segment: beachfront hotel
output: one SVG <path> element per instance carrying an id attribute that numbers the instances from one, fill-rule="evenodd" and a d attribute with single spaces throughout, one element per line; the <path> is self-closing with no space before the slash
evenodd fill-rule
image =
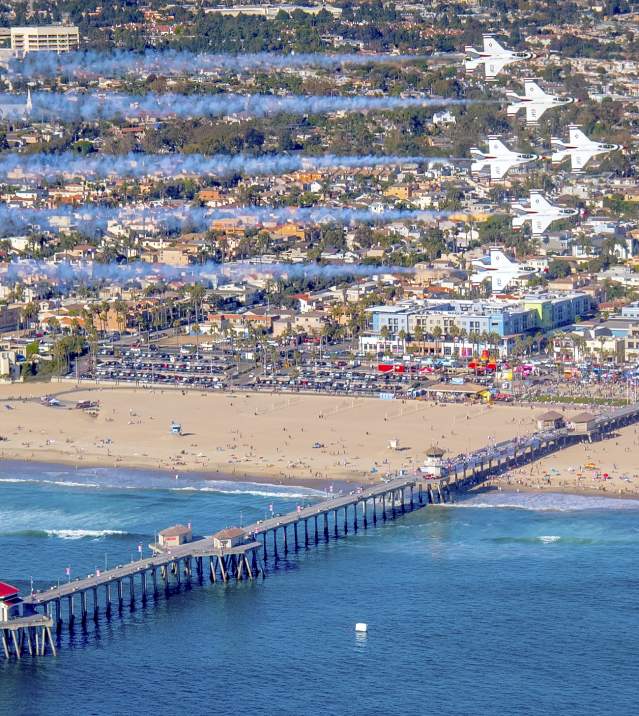
<path id="1" fill-rule="evenodd" d="M 445 341 L 446 336 L 492 336 L 491 345 L 480 344 L 478 349 L 491 348 L 504 356 L 511 352 L 518 338 L 537 333 L 543 333 L 571 324 L 576 320 L 590 315 L 593 309 L 591 296 L 585 293 L 577 292 L 556 294 L 544 292 L 529 294 L 520 299 L 454 300 L 439 299 L 429 300 L 407 300 L 396 304 L 372 306 L 366 309 L 368 317 L 368 332 L 360 338 L 360 351 L 366 353 L 389 349 L 401 350 L 407 337 L 414 337 L 418 331 L 425 336 L 441 336 L 440 351 L 443 355 L 453 355 L 453 341 Z M 477 340 L 466 343 L 477 347 Z"/>

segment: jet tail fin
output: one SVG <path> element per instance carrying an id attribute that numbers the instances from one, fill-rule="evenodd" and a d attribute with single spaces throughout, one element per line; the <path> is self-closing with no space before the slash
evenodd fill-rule
<path id="1" fill-rule="evenodd" d="M 531 208 L 538 212 L 550 211 L 553 207 L 551 203 L 539 192 L 530 192 L 530 202 Z"/>
<path id="2" fill-rule="evenodd" d="M 510 153 L 506 146 L 504 145 L 502 141 L 496 138 L 490 138 L 488 141 L 489 154 L 500 156 L 505 156 Z"/>
<path id="3" fill-rule="evenodd" d="M 496 40 L 494 36 L 490 35 L 483 35 L 483 43 L 484 51 L 493 53 L 498 52 L 506 52 L 505 48 Z"/>
<path id="4" fill-rule="evenodd" d="M 491 268 L 504 268 L 509 267 L 513 265 L 513 263 L 510 259 L 501 249 L 497 248 L 490 248 L 490 264 Z"/>
<path id="5" fill-rule="evenodd" d="M 569 128 L 569 140 L 571 144 L 582 145 L 586 145 L 590 144 L 590 141 L 586 135 L 577 127 L 573 126 Z"/>
<path id="6" fill-rule="evenodd" d="M 526 98 L 531 99 L 539 99 L 543 98 L 547 96 L 546 94 L 539 86 L 535 81 L 527 78 L 524 82 L 524 93 Z"/>

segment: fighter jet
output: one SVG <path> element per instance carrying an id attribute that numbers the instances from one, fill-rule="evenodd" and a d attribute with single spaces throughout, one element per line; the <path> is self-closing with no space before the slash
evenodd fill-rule
<path id="1" fill-rule="evenodd" d="M 484 64 L 485 77 L 490 80 L 495 78 L 503 68 L 512 63 L 533 58 L 533 54 L 528 52 L 516 52 L 508 50 L 501 46 L 494 36 L 489 34 L 483 34 L 483 51 L 478 51 L 474 48 L 469 46 L 465 46 L 466 57 L 464 65 L 467 71 L 472 72 L 478 69 L 481 64 Z"/>
<path id="2" fill-rule="evenodd" d="M 533 79 L 524 79 L 524 95 L 523 97 L 511 92 L 506 95 L 513 103 L 507 106 L 507 114 L 514 117 L 521 109 L 525 109 L 526 113 L 526 121 L 532 124 L 536 123 L 548 109 L 565 106 L 575 101 L 572 97 L 562 97 L 550 95 L 544 92 Z"/>
<path id="3" fill-rule="evenodd" d="M 500 247 L 490 247 L 489 254 L 483 258 L 471 261 L 475 272 L 470 277 L 471 283 L 478 285 L 487 280 L 491 281 L 492 293 L 505 290 L 516 281 L 523 278 L 529 278 L 534 274 L 539 273 L 538 269 L 517 263 L 507 256 Z"/>
<path id="4" fill-rule="evenodd" d="M 474 147 L 470 149 L 471 156 L 476 160 L 471 165 L 471 173 L 480 173 L 487 168 L 489 168 L 491 179 L 502 179 L 511 168 L 525 164 L 538 159 L 538 155 L 534 154 L 522 154 L 509 150 L 495 135 L 488 138 L 488 153 L 484 153 L 479 149 Z"/>
<path id="5" fill-rule="evenodd" d="M 542 235 L 552 223 L 556 221 L 566 219 L 578 215 L 578 209 L 566 208 L 551 204 L 541 193 L 535 191 L 531 191 L 529 205 L 525 205 L 520 202 L 513 202 L 512 207 L 513 211 L 518 215 L 513 218 L 513 229 L 520 229 L 524 223 L 530 221 L 532 226 L 532 235 Z"/>
<path id="6" fill-rule="evenodd" d="M 598 155 L 608 153 L 619 149 L 620 145 L 614 144 L 600 143 L 590 140 L 576 125 L 569 126 L 569 138 L 568 143 L 564 143 L 560 138 L 551 138 L 551 145 L 559 150 L 552 153 L 551 159 L 553 164 L 559 164 L 569 157 L 571 162 L 571 168 L 573 172 L 577 173 L 581 172 L 587 163 L 594 157 Z"/>

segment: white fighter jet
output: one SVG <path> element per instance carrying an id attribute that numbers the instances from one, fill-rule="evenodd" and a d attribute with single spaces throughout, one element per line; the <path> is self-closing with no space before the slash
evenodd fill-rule
<path id="1" fill-rule="evenodd" d="M 528 278 L 539 272 L 537 269 L 518 263 L 506 255 L 500 247 L 491 247 L 487 256 L 472 261 L 472 265 L 475 271 L 470 277 L 471 284 L 479 285 L 489 279 L 493 293 L 506 290 L 512 284 L 521 278 Z"/>
<path id="2" fill-rule="evenodd" d="M 491 179 L 502 179 L 511 168 L 525 164 L 538 159 L 538 155 L 534 154 L 523 154 L 511 151 L 497 137 L 491 136 L 488 140 L 488 153 L 484 153 L 479 149 L 475 147 L 470 149 L 471 156 L 476 160 L 471 165 L 471 173 L 480 173 L 488 167 Z"/>
<path id="3" fill-rule="evenodd" d="M 550 95 L 543 91 L 533 79 L 524 79 L 524 95 L 520 96 L 515 93 L 509 92 L 507 95 L 512 102 L 507 108 L 507 114 L 514 117 L 521 109 L 525 109 L 526 113 L 526 121 L 532 124 L 537 122 L 548 109 L 562 107 L 574 102 L 574 98 L 570 97 L 562 97 Z"/>
<path id="4" fill-rule="evenodd" d="M 553 164 L 561 164 L 565 159 L 570 158 L 572 171 L 576 173 L 581 172 L 588 162 L 596 156 L 618 150 L 621 146 L 616 144 L 600 143 L 590 140 L 575 124 L 569 127 L 569 137 L 568 144 L 557 138 L 551 138 L 551 145 L 558 150 L 552 153 L 551 159 Z"/>
<path id="5" fill-rule="evenodd" d="M 531 191 L 529 204 L 525 205 L 521 202 L 513 202 L 512 209 L 517 215 L 513 219 L 513 229 L 520 229 L 524 223 L 531 221 L 532 235 L 542 235 L 553 222 L 577 216 L 579 212 L 575 209 L 562 207 L 552 204 L 539 192 L 535 191 Z"/>
<path id="6" fill-rule="evenodd" d="M 472 72 L 478 69 L 480 65 L 484 64 L 485 75 L 486 79 L 494 79 L 504 67 L 512 63 L 533 58 L 533 54 L 528 52 L 516 52 L 505 49 L 491 34 L 483 34 L 483 51 L 479 51 L 472 47 L 468 46 L 465 47 L 466 57 L 464 65 L 467 71 Z"/>

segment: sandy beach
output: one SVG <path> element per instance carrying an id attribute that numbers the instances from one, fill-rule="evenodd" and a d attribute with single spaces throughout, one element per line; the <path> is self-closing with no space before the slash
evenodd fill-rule
<path id="1" fill-rule="evenodd" d="M 418 401 L 383 401 L 369 398 L 245 393 L 207 393 L 110 387 L 77 388 L 71 384 L 0 385 L 0 458 L 88 466 L 120 466 L 166 470 L 176 474 L 196 471 L 215 477 L 297 484 L 325 484 L 332 481 L 375 482 L 388 473 L 404 469 L 412 471 L 423 462 L 426 448 L 437 444 L 450 456 L 480 448 L 490 439 L 498 441 L 535 431 L 538 407 L 469 405 L 440 405 Z M 634 450 L 639 428 L 632 426 L 611 439 L 591 444 L 580 444 L 489 482 L 496 488 L 624 494 L 639 494 L 639 471 Z M 74 407 L 78 400 L 100 401 L 100 409 L 96 417 Z M 64 404 L 56 408 L 39 402 L 42 395 L 54 395 Z M 182 436 L 171 434 L 172 420 L 182 425 Z M 400 449 L 391 449 L 389 442 L 398 438 Z"/>
<path id="2" fill-rule="evenodd" d="M 413 470 L 424 461 L 425 450 L 435 443 L 452 455 L 482 447 L 490 436 L 498 441 L 535 430 L 535 412 L 529 408 L 450 405 L 325 396 L 208 393 L 109 387 L 79 390 L 68 384 L 38 385 L 0 386 L 0 454 L 2 458 L 83 465 L 158 468 L 174 472 L 198 471 L 240 479 L 259 478 L 279 482 L 345 480 L 361 482 L 378 480 L 385 474 L 403 468 Z M 96 418 L 72 407 L 79 400 L 100 400 L 100 411 Z M 56 395 L 64 404 L 61 408 L 42 405 L 39 398 L 43 395 Z M 171 434 L 171 421 L 181 423 L 183 436 Z M 390 449 L 389 440 L 399 438 L 399 450 Z"/>
<path id="3" fill-rule="evenodd" d="M 577 444 L 519 469 L 489 481 L 487 485 L 502 489 L 541 490 L 552 492 L 577 492 L 583 494 L 605 494 L 609 496 L 639 496 L 639 464 L 637 452 L 637 442 L 639 438 L 639 427 L 634 425 L 619 430 L 616 435 L 599 442 Z"/>

